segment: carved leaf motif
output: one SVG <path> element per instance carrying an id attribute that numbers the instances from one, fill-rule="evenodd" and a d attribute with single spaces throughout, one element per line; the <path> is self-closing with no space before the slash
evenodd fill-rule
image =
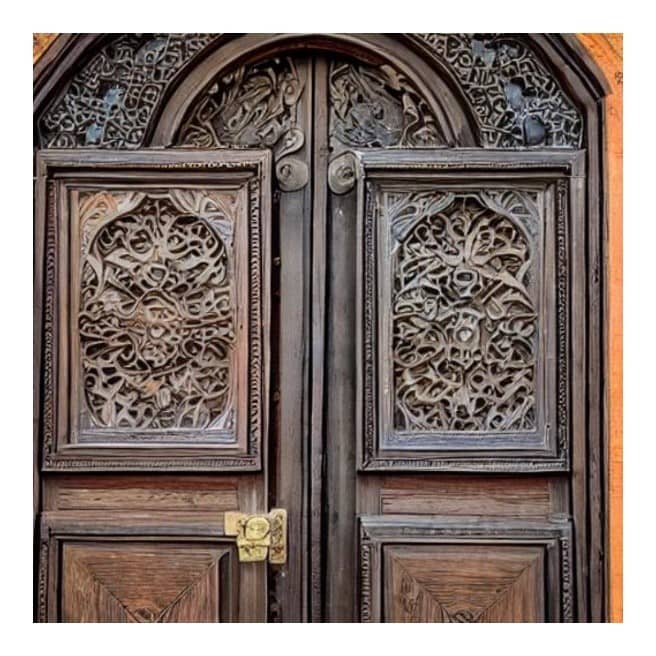
<path id="1" fill-rule="evenodd" d="M 330 134 L 344 146 L 356 148 L 385 147 L 432 147 L 444 145 L 445 141 L 430 106 L 414 87 L 395 69 L 387 65 L 376 67 L 350 62 L 332 62 L 330 68 Z"/>
<path id="2" fill-rule="evenodd" d="M 75 148 L 92 147 L 130 149 L 142 146 L 160 102 L 178 73 L 217 39 L 219 34 L 168 34 L 118 34 L 106 40 L 100 50 L 79 70 L 38 120 L 39 143 L 42 148 Z M 544 146 L 581 148 L 583 141 L 583 118 L 555 77 L 530 46 L 517 37 L 494 34 L 416 34 L 416 40 L 424 43 L 454 78 L 473 109 L 480 126 L 482 145 L 488 147 Z M 446 145 L 434 117 L 421 95 L 392 67 L 336 64 L 332 71 L 340 74 L 330 83 L 336 120 L 344 125 L 332 134 L 348 147 L 399 146 L 410 147 Z M 183 129 L 181 142 L 199 147 L 217 147 L 223 138 L 226 145 L 271 145 L 275 137 L 286 117 L 302 86 L 283 58 L 248 69 L 241 69 L 215 82 Z M 227 110 L 225 121 L 215 114 L 222 107 Z M 253 130 L 244 129 L 250 121 Z M 266 91 L 274 87 L 281 93 Z"/>
<path id="3" fill-rule="evenodd" d="M 233 268 L 231 256 L 234 203 L 227 195 L 209 194 L 193 190 L 174 190 L 169 193 L 110 194 L 101 192 L 81 199 L 82 236 L 81 285 L 79 325 L 84 391 L 90 419 L 95 427 L 145 429 L 228 427 L 231 422 L 231 369 L 234 334 Z"/>
<path id="4" fill-rule="evenodd" d="M 536 426 L 536 389 L 537 312 L 532 277 L 535 263 L 528 236 L 515 220 L 490 208 L 480 194 L 421 193 L 387 194 L 385 206 L 393 236 L 400 240 L 393 250 L 392 322 L 395 424 L 398 429 L 412 431 L 495 431 L 530 430 Z"/>

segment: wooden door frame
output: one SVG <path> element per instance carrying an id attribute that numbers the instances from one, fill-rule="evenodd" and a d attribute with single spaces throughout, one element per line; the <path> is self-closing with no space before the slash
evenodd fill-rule
<path id="1" fill-rule="evenodd" d="M 576 482 L 584 497 L 594 499 L 603 510 L 610 510 L 605 522 L 592 520 L 590 541 L 593 551 L 586 559 L 591 568 L 589 572 L 595 588 L 606 591 L 605 595 L 592 594 L 591 599 L 600 599 L 591 616 L 622 621 L 621 566 L 621 418 L 622 412 L 621 353 L 621 92 L 621 55 L 611 39 L 603 35 L 560 36 L 556 35 L 531 35 L 532 44 L 559 70 L 563 83 L 585 107 L 587 121 L 589 157 L 589 185 L 588 189 L 590 240 L 589 266 L 592 303 L 589 315 L 591 335 L 587 353 L 598 362 L 596 378 L 600 382 L 590 392 L 591 430 L 599 439 L 588 446 L 588 471 Z M 37 113 L 50 92 L 97 40 L 102 35 L 61 35 L 53 40 L 53 35 L 45 35 L 45 41 L 35 36 L 35 50 L 42 49 L 35 66 L 35 109 Z M 610 552 L 610 587 L 603 584 L 607 576 L 604 554 L 608 545 L 612 545 Z M 603 601 L 610 591 L 610 604 Z"/>

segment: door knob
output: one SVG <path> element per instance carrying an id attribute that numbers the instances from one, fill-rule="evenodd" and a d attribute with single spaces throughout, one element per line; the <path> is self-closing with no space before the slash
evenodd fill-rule
<path id="1" fill-rule="evenodd" d="M 287 512 L 283 509 L 272 509 L 267 515 L 261 514 L 248 514 L 235 511 L 226 512 L 224 516 L 224 529 L 226 535 L 237 537 L 237 545 L 240 562 L 258 562 L 268 559 L 271 564 L 285 564 L 287 555 Z"/>

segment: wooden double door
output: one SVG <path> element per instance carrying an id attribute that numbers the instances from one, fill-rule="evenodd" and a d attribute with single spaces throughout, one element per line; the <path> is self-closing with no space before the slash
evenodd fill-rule
<path id="1" fill-rule="evenodd" d="M 583 374 L 572 354 L 583 338 L 583 320 L 574 308 L 582 295 L 581 150 L 490 150 L 454 147 L 454 122 L 445 123 L 424 88 L 381 57 L 291 51 L 233 67 L 210 80 L 175 120 L 163 115 L 151 146 L 130 151 L 51 149 L 38 152 L 36 189 L 39 404 L 38 618 L 42 621 L 381 621 L 418 622 L 571 621 L 577 619 L 577 567 L 570 441 L 583 420 L 582 398 L 574 386 Z"/>

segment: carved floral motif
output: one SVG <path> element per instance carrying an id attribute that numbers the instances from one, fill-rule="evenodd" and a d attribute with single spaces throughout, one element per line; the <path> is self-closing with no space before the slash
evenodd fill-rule
<path id="1" fill-rule="evenodd" d="M 507 214 L 501 212 L 499 203 L 483 192 L 463 194 L 431 192 L 387 193 L 385 204 L 393 240 L 392 341 L 393 345 L 394 419 L 397 429 L 412 431 L 495 431 L 530 430 L 536 427 L 536 383 L 537 316 L 533 275 L 535 259 L 527 233 Z"/>
<path id="2" fill-rule="evenodd" d="M 209 148 L 234 146 L 251 147 L 273 147 L 286 131 L 297 126 L 297 107 L 304 85 L 296 66 L 291 58 L 283 57 L 250 66 L 243 66 L 216 79 L 193 107 L 181 130 L 178 144 Z"/>
<path id="3" fill-rule="evenodd" d="M 357 63 L 336 61 L 331 63 L 329 77 L 330 111 L 330 131 L 332 136 L 343 145 L 354 148 L 387 147 L 432 147 L 444 145 L 445 141 L 429 104 L 405 77 L 388 64 L 377 67 Z"/>
<path id="4" fill-rule="evenodd" d="M 120 34 L 108 39 L 98 51 L 76 74 L 39 119 L 39 143 L 43 148 L 68 148 L 91 147 L 126 149 L 141 147 L 160 101 L 176 74 L 213 43 L 219 34 Z M 583 140 L 583 117 L 533 49 L 519 37 L 496 34 L 418 34 L 413 37 L 428 47 L 443 66 L 450 70 L 478 119 L 483 147 L 520 147 L 524 146 L 581 147 Z M 408 80 L 391 67 L 338 62 L 331 65 L 330 90 L 335 138 L 349 147 L 403 146 L 412 147 L 446 145 L 430 107 Z M 243 145 L 271 146 L 293 122 L 293 108 L 304 85 L 286 57 L 227 73 L 214 83 L 183 128 L 182 143 L 204 147 Z"/>
<path id="5" fill-rule="evenodd" d="M 309 172 L 305 161 L 291 156 L 303 147 L 306 138 L 299 126 L 298 111 L 305 84 L 304 76 L 292 58 L 284 57 L 269 60 L 254 65 L 244 66 L 218 77 L 192 108 L 184 122 L 178 137 L 178 145 L 203 148 L 240 147 L 273 148 L 276 163 L 275 172 L 281 191 L 292 191 L 302 188 L 308 181 Z"/>
<path id="6" fill-rule="evenodd" d="M 231 256 L 235 199 L 225 193 L 172 189 L 168 193 L 116 192 L 85 193 L 80 197 L 81 245 L 81 287 L 79 325 L 84 394 L 92 425 L 101 428 L 155 429 L 211 427 L 226 428 L 232 424 L 231 395 L 231 368 L 234 339 L 233 265 Z"/>
<path id="7" fill-rule="evenodd" d="M 495 148 L 526 146 L 542 146 L 580 148 L 583 140 L 583 121 L 580 113 L 567 96 L 556 79 L 540 61 L 536 53 L 518 38 L 501 34 L 417 34 L 417 38 L 429 47 L 446 67 L 450 69 L 472 107 L 479 121 L 483 146 Z"/>

